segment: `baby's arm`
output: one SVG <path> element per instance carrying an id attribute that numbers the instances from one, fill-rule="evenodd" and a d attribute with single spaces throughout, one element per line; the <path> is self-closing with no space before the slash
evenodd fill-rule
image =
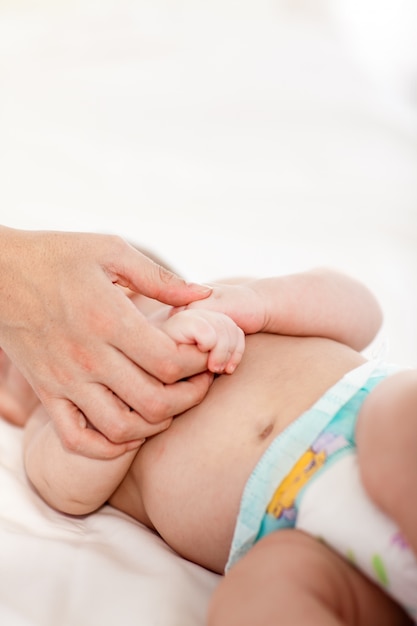
<path id="1" fill-rule="evenodd" d="M 382 320 L 381 309 L 375 297 L 367 287 L 355 279 L 336 271 L 325 269 L 317 269 L 307 272 L 248 281 L 240 284 L 214 284 L 213 293 L 202 303 L 193 303 L 186 308 L 191 309 L 203 308 L 225 312 L 247 333 L 264 332 L 296 336 L 317 336 L 326 337 L 346 344 L 357 350 L 362 350 L 372 341 L 381 326 Z"/>
<path id="2" fill-rule="evenodd" d="M 137 452 L 137 444 L 134 450 L 129 451 L 116 458 L 100 460 L 79 455 L 64 448 L 52 421 L 40 404 L 26 423 L 24 441 L 24 458 L 25 468 L 29 479 L 40 495 L 50 506 L 64 513 L 75 515 L 82 515 L 92 512 L 105 503 L 124 477 Z"/>

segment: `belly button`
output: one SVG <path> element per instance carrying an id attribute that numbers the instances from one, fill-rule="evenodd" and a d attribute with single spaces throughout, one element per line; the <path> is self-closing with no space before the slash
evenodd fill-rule
<path id="1" fill-rule="evenodd" d="M 271 423 L 270 422 L 259 434 L 259 439 L 262 440 L 266 439 L 272 432 L 273 430 L 274 425 Z"/>

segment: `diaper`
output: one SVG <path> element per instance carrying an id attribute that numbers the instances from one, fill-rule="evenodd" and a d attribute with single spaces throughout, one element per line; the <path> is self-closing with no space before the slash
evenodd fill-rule
<path id="1" fill-rule="evenodd" d="M 372 503 L 362 486 L 356 452 L 352 451 L 342 458 L 329 469 L 322 471 L 301 496 L 295 527 L 323 541 L 351 562 L 392 597 L 417 621 L 417 561 L 412 551 L 396 525 Z"/>
<path id="2" fill-rule="evenodd" d="M 366 574 L 396 598 L 413 617 L 417 614 L 417 564 L 413 554 L 394 524 L 374 506 L 365 493 L 359 477 L 355 439 L 355 429 L 358 413 L 366 397 L 377 384 L 401 368 L 376 361 L 370 361 L 348 373 L 322 396 L 316 403 L 276 437 L 259 461 L 245 486 L 226 571 L 249 550 L 253 544 L 268 533 L 284 528 L 298 528 L 322 540 L 350 560 Z"/>

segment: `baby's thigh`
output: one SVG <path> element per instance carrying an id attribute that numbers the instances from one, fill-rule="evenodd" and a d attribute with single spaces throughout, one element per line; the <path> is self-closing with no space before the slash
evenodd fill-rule
<path id="1" fill-rule="evenodd" d="M 275 623 L 284 626 L 302 625 L 315 626 L 394 626 L 411 625 L 410 620 L 396 604 L 341 557 L 321 543 L 300 531 L 289 530 L 272 533 L 260 541 L 231 570 L 220 583 L 213 596 L 209 611 L 208 626 L 270 626 Z"/>
<path id="2" fill-rule="evenodd" d="M 360 411 L 356 431 L 356 436 L 361 478 L 368 493 L 373 501 L 398 524 L 417 555 L 417 502 L 415 496 L 417 485 L 417 370 L 407 370 L 395 374 L 382 381 L 369 395 Z"/>

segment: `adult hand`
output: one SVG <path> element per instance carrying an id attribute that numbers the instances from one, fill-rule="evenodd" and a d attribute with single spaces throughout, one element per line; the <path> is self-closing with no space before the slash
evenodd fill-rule
<path id="1" fill-rule="evenodd" d="M 207 296 L 211 291 L 206 287 L 190 284 L 155 263 L 118 237 L 100 234 L 23 231 L 0 227 L 0 344 L 30 383 L 54 422 L 64 446 L 77 453 L 97 458 L 111 458 L 137 446 L 143 438 L 167 427 L 173 416 L 198 403 L 207 392 L 212 377 L 206 371 L 207 355 L 201 353 L 196 346 L 178 345 L 161 330 L 151 325 L 126 295 L 124 287 L 171 305 L 181 306 Z"/>

